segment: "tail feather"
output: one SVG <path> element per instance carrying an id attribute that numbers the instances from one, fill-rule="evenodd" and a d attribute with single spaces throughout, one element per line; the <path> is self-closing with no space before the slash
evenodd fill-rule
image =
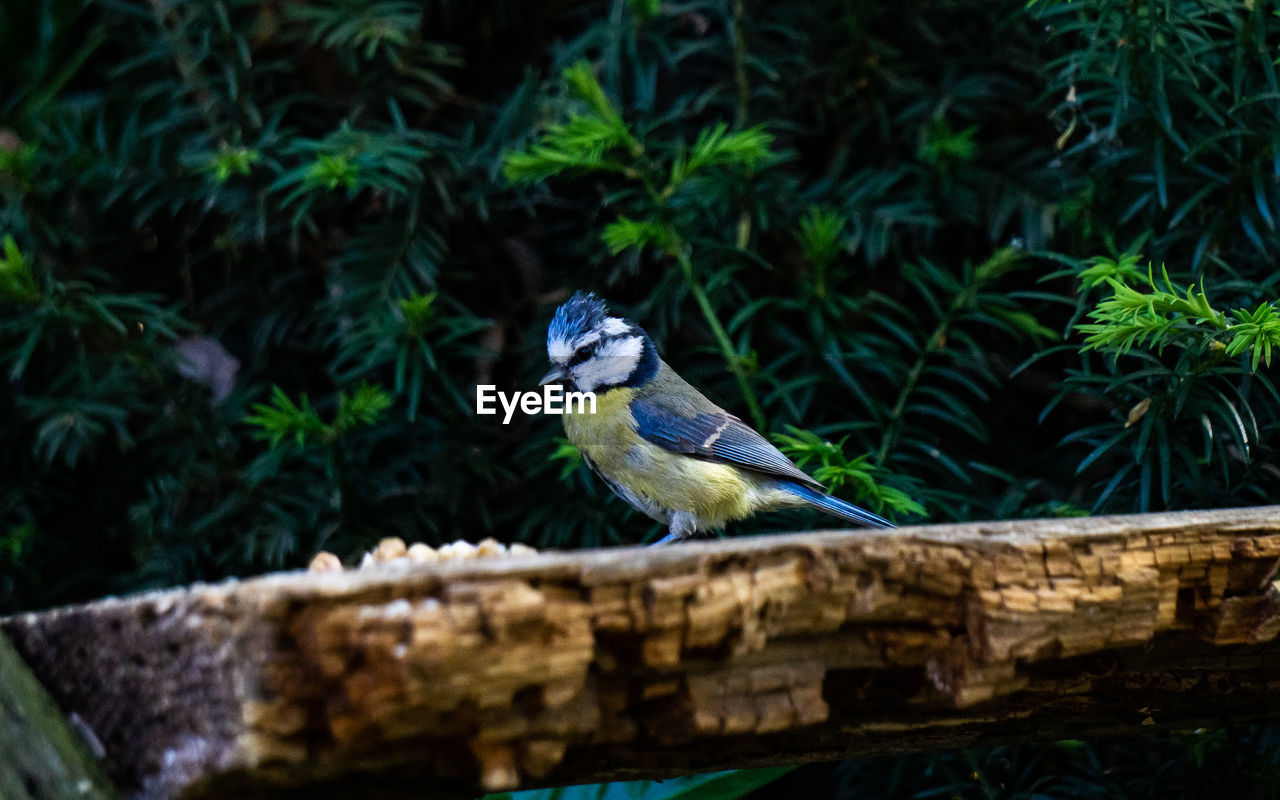
<path id="1" fill-rule="evenodd" d="M 813 506 L 829 514 L 866 527 L 895 528 L 893 524 L 877 515 L 833 496 L 824 494 L 809 487 L 798 484 L 786 482 L 782 488 Z"/>

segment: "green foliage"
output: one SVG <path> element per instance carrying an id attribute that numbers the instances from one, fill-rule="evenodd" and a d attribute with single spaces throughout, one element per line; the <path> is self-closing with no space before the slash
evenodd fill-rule
<path id="1" fill-rule="evenodd" d="M 1118 259 L 1099 256 L 1092 259 L 1087 267 L 1079 270 L 1078 277 L 1083 287 L 1089 291 L 1102 284 L 1114 281 L 1123 282 L 1141 282 L 1148 277 L 1136 267 L 1142 257 L 1136 254 L 1127 254 Z"/>
<path id="2" fill-rule="evenodd" d="M 320 43 L 326 48 L 352 51 L 366 60 L 372 59 L 381 52 L 389 59 L 395 59 L 396 55 L 416 38 L 422 22 L 422 12 L 417 4 L 410 2 L 355 2 L 349 1 L 317 6 L 293 5 L 287 7 L 287 13 L 292 19 L 306 23 L 307 40 L 312 43 Z"/>
<path id="3" fill-rule="evenodd" d="M 952 162 L 967 162 L 973 160 L 977 152 L 976 136 L 978 128 L 974 125 L 957 132 L 952 131 L 943 117 L 932 120 L 921 129 L 921 142 L 917 150 L 917 156 L 922 162 L 935 166 L 942 166 Z"/>
<path id="4" fill-rule="evenodd" d="M 601 238 L 614 256 L 630 248 L 639 249 L 651 245 L 662 250 L 670 250 L 671 244 L 667 239 L 667 231 L 661 224 L 651 221 L 639 221 L 620 216 L 617 220 L 605 226 Z"/>
<path id="5" fill-rule="evenodd" d="M 22 555 L 24 549 L 35 533 L 35 525 L 29 522 L 5 532 L 0 538 L 0 554 L 1 560 L 11 566 L 16 564 Z"/>
<path id="6" fill-rule="evenodd" d="M 273 388 L 272 404 L 257 403 L 253 407 L 255 415 L 246 417 L 245 422 L 260 427 L 259 437 L 269 439 L 272 450 L 288 437 L 292 437 L 300 448 L 308 437 L 323 439 L 332 438 L 333 428 L 323 422 L 311 407 L 306 395 L 302 396 L 301 405 L 295 405 L 281 388 L 277 386 Z"/>
<path id="7" fill-rule="evenodd" d="M 332 423 L 325 423 L 311 406 L 306 395 L 302 395 L 301 404 L 295 404 L 279 386 L 273 387 L 271 404 L 255 403 L 253 407 L 254 414 L 245 418 L 245 422 L 260 428 L 258 437 L 269 440 L 272 450 L 287 438 L 292 438 L 300 448 L 310 439 L 327 444 L 333 442 L 344 433 L 356 427 L 373 425 L 394 402 L 391 396 L 382 391 L 380 387 L 362 384 L 352 396 L 340 391 L 338 395 L 338 405 Z"/>
<path id="8" fill-rule="evenodd" d="M 538 182 L 570 170 L 600 170 L 621 172 L 629 178 L 641 180 L 656 205 L 660 205 L 691 179 L 714 167 L 723 167 L 752 170 L 774 157 L 770 147 L 774 138 L 760 127 L 730 133 L 726 123 L 717 123 L 700 130 L 694 144 L 687 148 L 681 143 L 659 143 L 648 148 L 636 138 L 606 95 L 588 63 L 579 61 L 564 71 L 565 86 L 568 92 L 586 103 L 591 114 L 575 114 L 564 125 L 551 125 L 538 141 L 525 150 L 508 153 L 504 160 L 504 174 L 513 184 Z M 654 150 L 672 152 L 666 183 L 659 183 L 656 167 L 640 157 Z"/>
<path id="9" fill-rule="evenodd" d="M 1076 473 L 1105 464 L 1109 474 L 1092 501 L 1096 510 L 1133 491 L 1140 509 L 1172 504 L 1177 495 L 1193 496 L 1208 504 L 1213 496 L 1232 491 L 1266 492 L 1270 483 L 1265 432 L 1276 415 L 1276 392 L 1268 376 L 1258 371 L 1269 364 L 1270 349 L 1280 340 L 1280 322 L 1272 301 L 1225 312 L 1214 307 L 1204 289 L 1175 283 L 1164 266 L 1158 281 L 1151 265 L 1144 276 L 1136 270 L 1137 256 L 1131 254 L 1117 259 L 1098 257 L 1077 272 L 1085 290 L 1105 285 L 1114 292 L 1086 313 L 1093 322 L 1073 325 L 1085 338 L 1079 354 L 1095 349 L 1113 356 L 1100 374 L 1085 360 L 1083 369 L 1073 369 L 1050 408 L 1074 392 L 1099 393 L 1116 406 L 1111 418 L 1066 434 L 1063 443 L 1087 445 Z M 1170 346 L 1178 352 L 1173 359 L 1163 357 Z"/>
<path id="10" fill-rule="evenodd" d="M 548 458 L 551 461 L 563 461 L 559 480 L 565 481 L 584 464 L 581 451 L 566 438 L 556 438 L 555 448 Z"/>
<path id="11" fill-rule="evenodd" d="M 812 206 L 799 221 L 797 236 L 805 257 L 819 276 L 823 276 L 839 256 L 844 244 L 844 232 L 848 221 L 835 209 Z"/>
<path id="12" fill-rule="evenodd" d="M 1159 354 L 1170 344 L 1186 348 L 1218 349 L 1228 358 L 1251 352 L 1250 371 L 1256 372 L 1261 360 L 1269 367 L 1272 346 L 1280 343 L 1280 316 L 1272 303 L 1264 303 L 1251 312 L 1245 309 L 1233 309 L 1229 314 L 1237 321 L 1231 322 L 1228 314 L 1214 310 L 1202 287 L 1198 294 L 1193 287 L 1176 287 L 1170 279 L 1166 268 L 1161 267 L 1165 289 L 1159 289 L 1150 267 L 1147 279 L 1150 293 L 1135 289 L 1113 277 L 1105 279 L 1114 291 L 1113 296 L 1100 302 L 1089 315 L 1096 323 L 1075 325 L 1078 331 L 1088 334 L 1084 349 L 1098 349 L 1124 354 L 1137 345 L 1147 344 Z"/>
<path id="13" fill-rule="evenodd" d="M 749 171 L 755 169 L 774 156 L 770 148 L 774 138 L 760 127 L 729 133 L 727 123 L 718 123 L 700 131 L 694 144 L 687 153 L 682 150 L 677 153 L 671 164 L 669 182 L 662 192 L 666 196 L 675 192 L 683 184 L 711 167 L 734 167 Z"/>
<path id="14" fill-rule="evenodd" d="M 1277 79 L 1274 48 L 1266 42 L 1275 25 L 1263 3 L 1184 0 L 1163 5 L 1068 2 L 1039 2 L 1033 12 L 1050 30 L 1061 51 L 1047 62 L 1057 103 L 1054 112 L 1072 134 L 1059 142 L 1063 166 L 1079 172 L 1078 188 L 1096 198 L 1072 220 L 1105 237 L 1150 230 L 1154 235 L 1148 253 L 1157 261 L 1185 264 L 1196 272 L 1218 258 L 1230 263 L 1268 260 L 1276 255 L 1277 164 L 1275 143 L 1280 124 L 1273 112 Z M 1118 175 L 1126 179 L 1105 192 L 1106 203 L 1096 202 L 1102 182 Z"/>
<path id="15" fill-rule="evenodd" d="M 839 443 L 831 443 L 811 432 L 789 426 L 790 434 L 775 434 L 773 438 L 783 452 L 799 466 L 813 468 L 816 461 L 817 467 L 811 474 L 834 491 L 847 485 L 855 490 L 855 502 L 870 504 L 877 513 L 889 512 L 924 516 L 926 510 L 905 492 L 876 482 L 877 468 L 870 463 L 868 454 L 850 460 L 843 453 L 843 440 Z"/>
<path id="16" fill-rule="evenodd" d="M 619 149 L 623 156 L 639 157 L 643 149 L 604 93 L 588 63 L 580 61 L 564 70 L 565 85 L 573 96 L 584 102 L 589 113 L 572 115 L 567 123 L 549 126 L 541 138 L 526 150 L 508 153 L 503 160 L 503 174 L 514 183 L 538 182 L 567 171 L 595 169 L 621 171 L 626 168 L 623 164 L 606 156 L 616 156 Z"/>
<path id="17" fill-rule="evenodd" d="M 285 155 L 302 159 L 298 166 L 281 174 L 271 186 L 272 190 L 287 192 L 280 204 L 287 206 L 300 200 L 300 207 L 293 218 L 301 223 L 312 204 L 324 196 L 318 190 L 332 191 L 343 187 L 350 193 L 362 187 L 391 196 L 409 196 L 424 179 L 424 174 L 419 164 L 430 155 L 425 134 L 408 131 L 375 132 L 354 130 L 345 120 L 338 129 L 321 140 L 298 139 L 285 149 Z"/>
<path id="18" fill-rule="evenodd" d="M 195 160 L 198 167 L 209 174 L 217 184 L 225 183 L 234 175 L 248 176 L 252 168 L 261 158 L 261 153 L 255 150 L 243 147 L 232 147 L 222 142 L 218 151 Z"/>
<path id="19" fill-rule="evenodd" d="M 5 235 L 3 243 L 4 256 L 0 260 L 0 297 L 11 302 L 22 303 L 34 303 L 40 299 L 40 292 L 36 285 L 29 263 L 19 249 L 12 235 Z"/>
<path id="20" fill-rule="evenodd" d="M 1242 309 L 1235 309 L 1230 312 L 1237 319 L 1237 324 L 1228 324 L 1226 330 L 1233 335 L 1224 352 L 1229 358 L 1248 352 L 1252 353 L 1250 368 L 1255 373 L 1258 369 L 1261 360 L 1270 368 L 1272 347 L 1280 342 L 1280 317 L 1273 302 L 1260 305 L 1252 312 Z"/>

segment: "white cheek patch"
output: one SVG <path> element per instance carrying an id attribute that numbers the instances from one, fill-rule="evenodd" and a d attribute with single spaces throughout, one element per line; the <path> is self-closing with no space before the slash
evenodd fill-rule
<path id="1" fill-rule="evenodd" d="M 638 335 L 606 342 L 594 356 L 575 368 L 572 372 L 576 386 L 582 391 L 593 391 L 600 387 L 622 383 L 630 377 L 638 365 L 643 349 L 643 341 Z"/>
<path id="2" fill-rule="evenodd" d="M 626 362 L 629 368 L 633 368 L 638 363 L 643 347 L 643 340 L 636 335 L 607 342 L 596 354 L 596 358 L 605 358 L 618 359 Z"/>

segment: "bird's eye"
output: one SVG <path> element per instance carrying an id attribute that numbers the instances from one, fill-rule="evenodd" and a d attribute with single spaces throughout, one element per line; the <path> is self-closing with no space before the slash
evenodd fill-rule
<path id="1" fill-rule="evenodd" d="M 580 347 L 576 350 L 569 363 L 571 365 L 579 364 L 587 360 L 595 353 L 598 346 L 598 341 Z"/>

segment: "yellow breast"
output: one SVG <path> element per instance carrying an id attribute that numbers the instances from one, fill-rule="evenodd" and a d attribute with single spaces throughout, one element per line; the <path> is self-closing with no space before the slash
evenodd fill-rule
<path id="1" fill-rule="evenodd" d="M 672 511 L 692 511 L 705 527 L 716 527 L 751 514 L 758 499 L 758 478 L 733 467 L 714 463 L 666 450 L 644 440 L 636 432 L 636 423 L 628 407 L 637 390 L 628 388 L 617 388 L 598 395 L 595 413 L 565 413 L 563 420 L 568 439 L 590 459 L 604 476 Z"/>

